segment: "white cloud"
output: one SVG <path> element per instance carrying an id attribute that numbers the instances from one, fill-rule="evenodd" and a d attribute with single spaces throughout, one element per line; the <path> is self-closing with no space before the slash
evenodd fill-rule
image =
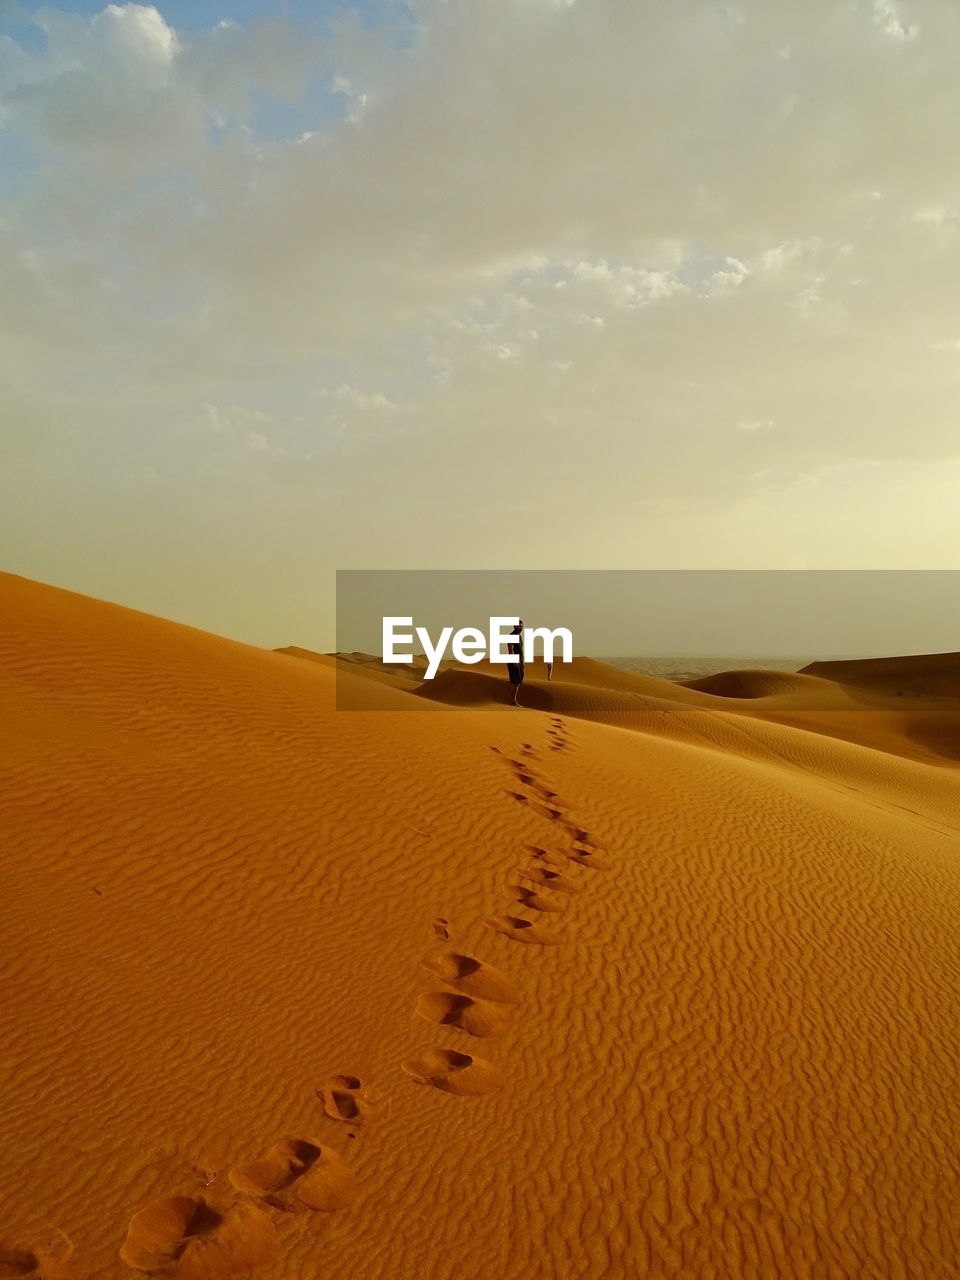
<path id="1" fill-rule="evenodd" d="M 712 273 L 707 282 L 706 290 L 707 294 L 719 294 L 728 293 L 740 287 L 751 273 L 749 267 L 737 258 L 727 257 L 723 268 Z"/>
<path id="2" fill-rule="evenodd" d="M 824 247 L 823 243 L 815 236 L 804 240 L 791 240 L 762 251 L 759 256 L 759 269 L 770 275 L 781 276 L 788 270 L 795 269 Z"/>
<path id="3" fill-rule="evenodd" d="M 178 41 L 175 34 L 155 7 L 129 3 L 124 5 L 111 4 L 92 18 L 90 25 L 93 37 L 112 47 L 122 56 L 128 57 L 141 71 L 143 65 L 152 63 L 165 67 L 172 63 L 178 49 Z"/>
<path id="4" fill-rule="evenodd" d="M 910 41 L 916 39 L 920 30 L 917 24 L 905 23 L 901 17 L 898 7 L 890 0 L 872 0 L 874 19 L 879 30 L 886 36 L 898 41 Z"/>
<path id="5" fill-rule="evenodd" d="M 347 384 L 340 384 L 333 393 L 334 397 L 340 402 L 348 404 L 354 409 L 365 410 L 396 411 L 397 405 L 381 392 L 368 392 Z M 323 391 L 322 395 L 329 395 L 329 391 Z"/>
<path id="6" fill-rule="evenodd" d="M 675 274 L 666 270 L 652 270 L 630 263 L 608 264 L 603 258 L 596 261 L 579 261 L 572 266 L 572 275 L 577 280 L 601 284 L 616 305 L 629 308 L 637 308 L 685 291 L 687 287 Z"/>
<path id="7" fill-rule="evenodd" d="M 202 166 L 211 122 L 244 119 L 253 89 L 292 95 L 302 90 L 307 69 L 318 61 L 318 45 L 314 39 L 298 40 L 294 32 L 277 22 L 262 22 L 248 29 L 228 21 L 190 42 L 181 39 L 155 6 L 113 3 L 88 18 L 50 8 L 41 9 L 33 19 L 45 38 L 45 46 L 30 54 L 9 40 L 0 40 L 0 85 L 0 118 L 20 125 L 35 142 L 57 148 L 63 160 L 79 165 L 94 165 L 113 178 L 124 182 L 170 168 Z"/>
<path id="8" fill-rule="evenodd" d="M 167 489 L 190 494 L 210 456 L 225 463 L 240 492 L 257 467 L 307 459 L 263 505 L 263 518 L 311 529 L 310 546 L 349 526 L 358 557 L 413 556 L 453 522 L 464 528 L 493 501 L 524 503 L 549 528 L 553 494 L 572 494 L 591 513 L 589 541 L 555 528 L 542 558 L 621 555 L 624 511 L 637 531 L 676 512 L 676 555 L 709 543 L 743 557 L 764 544 L 776 504 L 750 506 L 749 493 L 840 454 L 852 464 L 820 485 L 838 499 L 848 484 L 866 511 L 870 478 L 888 480 L 887 460 L 904 458 L 926 479 L 955 446 L 960 363 L 953 361 L 960 193 L 951 120 L 960 117 L 960 9 L 936 0 L 810 0 L 800 21 L 793 0 L 727 6 L 591 0 L 569 5 L 501 0 L 478 4 L 417 0 L 401 33 L 339 16 L 321 41 L 282 21 L 178 33 L 159 6 L 111 4 L 91 18 L 47 9 L 38 48 L 0 39 L 0 110 L 12 172 L 0 217 L 0 350 L 14 453 L 37 490 L 37 508 L 70 510 L 63 491 L 114 472 L 163 476 Z M 712 537 L 721 508 L 743 519 L 743 542 Z M 405 536 L 406 492 L 420 497 L 420 537 Z M 461 457 L 468 447 L 478 496 L 463 494 Z M 261 130 L 255 103 L 271 99 L 271 130 Z M 220 516 L 236 515 L 236 499 L 224 480 Z M 790 481 L 795 526 L 803 522 L 798 480 Z M 777 563 L 807 541 L 796 526 Z M 512 551 L 497 533 L 485 554 Z M 858 457 L 885 463 L 859 472 Z"/>

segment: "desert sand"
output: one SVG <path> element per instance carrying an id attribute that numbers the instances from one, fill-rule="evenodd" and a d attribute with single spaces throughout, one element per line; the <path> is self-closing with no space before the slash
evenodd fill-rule
<path id="1" fill-rule="evenodd" d="M 729 674 L 682 686 L 579 659 L 548 684 L 532 665 L 521 710 L 506 706 L 506 680 L 488 669 L 447 669 L 428 687 L 352 656 L 266 651 L 15 577 L 2 576 L 3 1050 L 0 1275 L 109 1280 L 140 1275 L 277 1280 L 565 1280 L 610 1277 L 728 1280 L 774 1277 L 948 1280 L 960 1272 L 960 655 Z M 364 714 L 335 711 L 336 680 Z"/>

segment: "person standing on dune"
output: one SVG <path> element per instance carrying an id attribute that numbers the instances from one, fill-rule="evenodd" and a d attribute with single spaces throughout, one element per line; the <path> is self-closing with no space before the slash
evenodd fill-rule
<path id="1" fill-rule="evenodd" d="M 508 675 L 513 691 L 513 705 L 519 705 L 519 691 L 524 679 L 523 632 L 523 620 L 518 620 L 511 633 L 516 639 L 507 644 L 507 652 L 515 658 L 508 665 Z"/>

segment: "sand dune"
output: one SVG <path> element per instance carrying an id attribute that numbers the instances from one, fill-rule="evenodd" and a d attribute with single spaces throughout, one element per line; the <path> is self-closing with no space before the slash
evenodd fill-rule
<path id="1" fill-rule="evenodd" d="M 900 696 L 928 694 L 960 698 L 960 653 L 943 653 L 939 654 L 813 663 L 803 669 L 805 673 L 847 685 L 872 688 Z"/>
<path id="2" fill-rule="evenodd" d="M 4 893 L 9 922 L 2 936 L 4 1080 L 0 1275 L 109 1280 L 135 1276 L 480 1280 L 651 1276 L 673 1280 L 886 1277 L 950 1280 L 960 1274 L 960 950 L 960 778 L 954 661 L 893 660 L 878 672 L 747 673 L 710 691 L 582 663 L 549 684 L 533 671 L 526 709 L 505 706 L 502 675 L 453 668 L 416 692 L 360 664 L 263 651 L 17 578 L 2 577 Z M 335 712 L 335 684 L 341 679 L 367 715 Z"/>
<path id="3" fill-rule="evenodd" d="M 736 741 L 746 733 L 763 735 L 761 726 L 747 727 L 745 719 L 790 726 L 927 763 L 953 764 L 960 761 L 960 718 L 957 694 L 938 693 L 904 699 L 893 689 L 875 689 L 808 674 L 773 671 L 726 672 L 679 685 L 656 677 L 637 674 L 578 658 L 560 680 L 529 679 L 524 686 L 525 707 L 690 740 L 722 741 L 725 749 L 737 750 Z M 411 690 L 423 701 L 461 707 L 503 706 L 505 677 L 492 668 L 451 665 L 431 682 L 414 685 Z M 953 687 L 945 673 L 940 688 L 960 688 L 960 673 Z M 737 717 L 721 733 L 725 714 Z M 767 751 L 775 754 L 779 749 L 768 736 Z"/>
<path id="4" fill-rule="evenodd" d="M 727 698 L 754 699 L 776 697 L 787 697 L 793 699 L 801 699 L 805 696 L 818 701 L 824 690 L 825 681 L 815 676 L 768 670 L 739 670 L 724 672 L 690 681 L 683 681 L 683 687 Z"/>

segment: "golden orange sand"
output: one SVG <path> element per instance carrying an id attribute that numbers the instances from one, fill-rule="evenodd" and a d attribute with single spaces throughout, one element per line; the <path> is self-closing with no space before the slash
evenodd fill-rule
<path id="1" fill-rule="evenodd" d="M 547 683 L 533 666 L 520 711 L 505 705 L 506 681 L 492 671 L 447 669 L 429 687 L 344 659 L 341 687 L 366 713 L 333 710 L 337 662 L 264 651 L 13 577 L 2 577 L 3 1049 L 0 1277 L 262 1276 L 264 1280 L 581 1280 L 608 1277 L 732 1280 L 781 1277 L 952 1280 L 960 1271 L 960 657 L 721 677 L 687 688 L 582 660 Z"/>

